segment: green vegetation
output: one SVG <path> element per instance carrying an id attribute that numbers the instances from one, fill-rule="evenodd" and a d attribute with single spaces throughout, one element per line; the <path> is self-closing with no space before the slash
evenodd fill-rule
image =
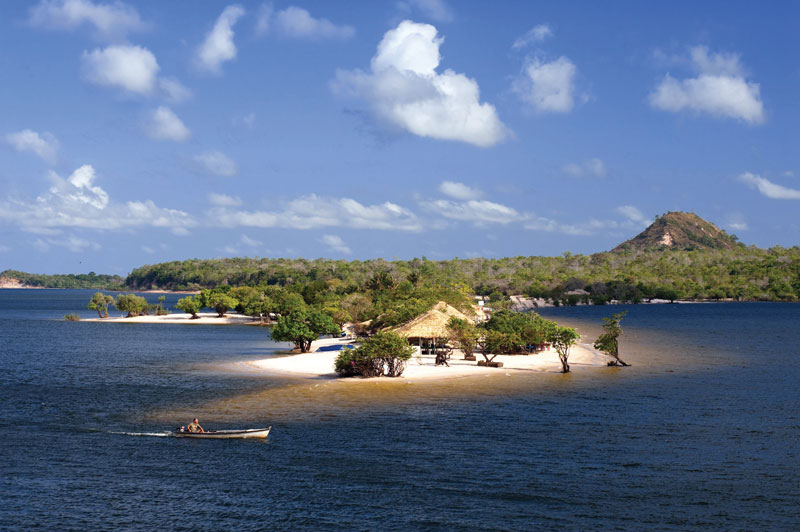
<path id="1" fill-rule="evenodd" d="M 238 300 L 224 293 L 217 292 L 210 295 L 208 301 L 208 306 L 214 308 L 218 315 L 218 317 L 223 317 L 229 309 L 236 308 L 239 304 Z"/>
<path id="2" fill-rule="evenodd" d="M 149 309 L 149 305 L 145 298 L 143 297 L 132 294 L 121 294 L 118 295 L 114 304 L 117 309 L 123 312 L 127 312 L 127 317 L 133 317 L 148 314 Z"/>
<path id="3" fill-rule="evenodd" d="M 619 352 L 619 348 L 618 339 L 622 332 L 620 324 L 622 318 L 626 315 L 627 311 L 613 314 L 612 316 L 603 318 L 603 329 L 606 331 L 600 335 L 594 343 L 595 348 L 614 358 L 608 365 L 630 366 L 629 364 L 620 359 Z"/>
<path id="4" fill-rule="evenodd" d="M 548 341 L 550 341 L 557 352 L 562 366 L 562 372 L 566 373 L 570 371 L 570 367 L 568 361 L 571 347 L 576 344 L 580 337 L 575 329 L 556 325 L 550 332 L 548 336 Z"/>
<path id="5" fill-rule="evenodd" d="M 479 337 L 479 332 L 477 327 L 472 322 L 455 317 L 451 317 L 447 325 L 447 328 L 450 334 L 450 338 L 454 343 L 457 348 L 461 349 L 465 356 L 465 359 L 474 360 L 473 354 L 475 345 Z"/>
<path id="6" fill-rule="evenodd" d="M 54 275 L 34 274 L 13 270 L 6 270 L 0 273 L 0 280 L 17 281 L 23 286 L 47 288 L 92 289 L 120 290 L 124 288 L 125 279 L 116 275 L 104 275 L 91 272 L 87 274 L 58 274 Z"/>
<path id="7" fill-rule="evenodd" d="M 405 368 L 406 361 L 410 359 L 415 349 L 409 344 L 407 339 L 392 332 L 379 332 L 363 341 L 362 345 L 355 349 L 344 349 L 337 357 L 335 363 L 335 370 L 340 376 L 347 377 L 352 376 L 375 377 L 383 376 L 394 377 L 401 376 Z"/>
<path id="8" fill-rule="evenodd" d="M 187 297 L 179 299 L 174 307 L 180 310 L 191 315 L 191 319 L 199 319 L 198 313 L 202 307 L 199 300 L 192 296 L 187 296 Z"/>
<path id="9" fill-rule="evenodd" d="M 334 334 L 341 332 L 329 315 L 313 307 L 296 309 L 289 314 L 282 315 L 272 329 L 272 338 L 277 341 L 285 341 L 294 343 L 301 353 L 309 352 L 312 341 L 317 340 L 322 334 Z"/>
<path id="10" fill-rule="evenodd" d="M 81 319 L 79 315 L 75 313 L 65 314 L 64 319 L 67 321 L 80 321 L 80 319 Z"/>
<path id="11" fill-rule="evenodd" d="M 114 303 L 114 297 L 100 292 L 95 292 L 87 307 L 90 310 L 94 310 L 98 312 L 98 318 L 108 318 L 108 306 Z"/>

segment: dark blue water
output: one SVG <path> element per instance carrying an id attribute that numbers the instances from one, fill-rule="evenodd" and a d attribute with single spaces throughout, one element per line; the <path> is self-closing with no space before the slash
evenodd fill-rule
<path id="1" fill-rule="evenodd" d="M 767 304 L 661 305 L 627 307 L 623 348 L 632 368 L 579 368 L 571 374 L 498 375 L 433 384 L 297 381 L 230 369 L 233 362 L 274 356 L 277 349 L 265 329 L 245 327 L 71 323 L 56 319 L 86 306 L 91 291 L 0 291 L 0 530 L 296 530 L 800 530 L 799 305 Z M 163 433 L 196 413 L 215 428 L 274 425 L 268 441 L 196 441 L 119 433 Z M 587 337 L 596 334 L 599 318 L 621 307 L 549 309 L 547 313 L 577 325 Z"/>

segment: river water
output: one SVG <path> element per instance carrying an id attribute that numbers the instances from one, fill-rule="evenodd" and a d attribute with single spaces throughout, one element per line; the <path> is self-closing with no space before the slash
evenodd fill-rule
<path id="1" fill-rule="evenodd" d="M 683 530 L 800 530 L 800 345 L 800 305 L 762 303 L 655 305 L 545 309 L 543 314 L 578 327 L 587 342 L 597 336 L 601 317 L 626 308 L 622 351 L 631 368 L 576 368 L 571 374 L 498 372 L 488 376 L 429 383 L 289 379 L 250 371 L 237 362 L 274 356 L 287 346 L 270 341 L 268 329 L 258 327 L 121 324 L 62 321 L 63 314 L 78 311 L 84 318 L 92 291 L 0 290 L 0 530 Z M 274 427 L 268 441 L 197 441 L 164 437 L 165 432 L 197 415 L 206 428 Z M 170 307 L 179 296 L 168 295 Z"/>

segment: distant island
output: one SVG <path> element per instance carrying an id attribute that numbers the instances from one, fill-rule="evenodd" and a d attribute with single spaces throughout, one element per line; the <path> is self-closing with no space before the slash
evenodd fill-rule
<path id="1" fill-rule="evenodd" d="M 643 232 L 609 251 L 587 255 L 574 255 L 568 252 L 558 257 L 521 256 L 496 259 L 480 258 L 431 261 L 423 257 L 405 261 L 370 260 L 364 261 L 246 258 L 235 258 L 177 261 L 137 267 L 126 278 L 92 273 L 81 275 L 42 275 L 10 270 L 0 273 L 0 287 L 89 288 L 117 291 L 196 291 L 224 286 L 234 287 L 268 285 L 291 286 L 300 293 L 306 291 L 348 294 L 365 285 L 393 285 L 406 290 L 420 285 L 460 287 L 471 294 L 488 297 L 493 305 L 513 304 L 509 297 L 517 295 L 548 304 L 565 305 L 622 302 L 639 303 L 657 299 L 669 301 L 684 300 L 795 301 L 800 298 L 800 248 L 775 247 L 767 249 L 744 245 L 734 236 L 692 213 L 670 212 L 659 217 Z"/>

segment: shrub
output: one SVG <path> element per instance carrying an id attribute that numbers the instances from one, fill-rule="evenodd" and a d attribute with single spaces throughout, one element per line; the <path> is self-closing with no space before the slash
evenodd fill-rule
<path id="1" fill-rule="evenodd" d="M 70 314 L 66 314 L 63 318 L 67 321 L 80 321 L 80 317 L 78 314 L 72 313 Z"/>
<path id="2" fill-rule="evenodd" d="M 350 376 L 377 377 L 381 376 L 396 377 L 401 376 L 405 368 L 406 361 L 410 359 L 413 352 L 413 348 L 404 337 L 392 332 L 380 332 L 365 340 L 359 348 L 343 351 L 339 354 L 335 362 L 335 371 L 341 376 L 345 377 Z"/>

